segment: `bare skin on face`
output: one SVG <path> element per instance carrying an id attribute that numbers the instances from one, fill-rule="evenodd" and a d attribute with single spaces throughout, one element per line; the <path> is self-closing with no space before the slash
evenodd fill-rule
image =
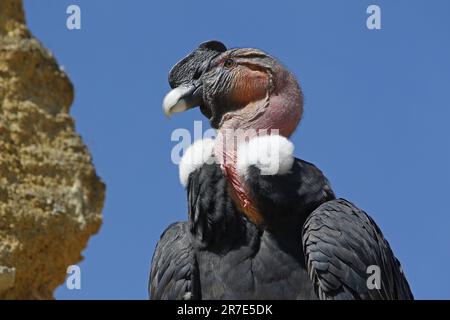
<path id="1" fill-rule="evenodd" d="M 224 115 L 220 124 L 218 137 L 215 150 L 216 157 L 223 160 L 222 170 L 227 178 L 233 200 L 250 221 L 258 225 L 262 224 L 264 220 L 249 192 L 244 179 L 237 173 L 236 162 L 237 144 L 233 129 L 246 130 L 246 138 L 251 139 L 254 135 L 267 134 L 275 128 L 281 135 L 290 136 L 299 122 L 301 115 L 301 108 L 285 108 L 283 97 L 272 94 L 271 72 L 248 62 L 238 68 L 234 74 L 232 89 L 230 96 L 232 103 L 244 106 L 234 111 L 230 111 Z M 298 100 L 293 103 L 298 104 Z M 279 83 L 284 84 L 281 80 Z"/>
<path id="2" fill-rule="evenodd" d="M 267 73 L 259 70 L 252 70 L 247 67 L 243 66 L 237 70 L 234 80 L 233 90 L 231 98 L 232 100 L 242 106 L 246 106 L 252 102 L 262 99 L 266 97 L 269 86 L 269 78 Z M 243 108 L 243 110 L 247 108 Z"/>

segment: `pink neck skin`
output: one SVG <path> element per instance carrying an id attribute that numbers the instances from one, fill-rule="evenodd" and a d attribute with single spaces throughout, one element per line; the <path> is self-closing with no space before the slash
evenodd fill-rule
<path id="1" fill-rule="evenodd" d="M 234 197 L 235 202 L 251 221 L 258 225 L 263 222 L 262 216 L 258 212 L 255 204 L 249 194 L 244 178 L 237 173 L 236 159 L 238 146 L 243 141 L 236 138 L 236 130 L 239 129 L 245 132 L 247 141 L 257 135 L 270 134 L 270 130 L 276 129 L 283 136 L 288 137 L 293 133 L 299 122 L 302 114 L 302 97 L 295 79 L 290 75 L 284 82 L 284 88 L 279 95 L 272 94 L 268 100 L 266 99 L 250 104 L 236 112 L 230 117 L 222 123 L 218 131 L 214 149 L 214 154 L 221 164 L 222 171 L 227 178 Z"/>

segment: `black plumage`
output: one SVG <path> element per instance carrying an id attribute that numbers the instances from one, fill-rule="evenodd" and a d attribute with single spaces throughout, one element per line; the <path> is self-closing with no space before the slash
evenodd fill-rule
<path id="1" fill-rule="evenodd" d="M 292 157 L 292 146 L 288 140 L 300 121 L 303 111 L 303 98 L 300 87 L 294 76 L 275 59 L 260 50 L 248 48 L 229 50 L 219 41 L 210 41 L 203 44 L 174 66 L 169 75 L 169 83 L 172 89 L 164 98 L 163 107 L 166 116 L 198 106 L 218 133 L 211 155 L 216 159 L 216 163 L 182 167 L 180 178 L 186 187 L 188 199 L 188 221 L 173 224 L 163 233 L 153 256 L 150 276 L 149 291 L 151 299 L 413 299 L 412 294 L 399 263 L 375 222 L 364 212 L 347 200 L 337 199 L 328 181 L 321 171 L 311 163 Z M 262 131 L 268 128 L 278 130 L 279 136 L 273 138 L 285 144 L 279 163 L 285 166 L 279 171 L 267 175 L 261 162 L 256 165 L 242 160 L 238 151 L 252 143 L 241 142 L 237 147 L 221 150 L 229 130 L 255 130 L 252 139 L 259 138 L 266 142 L 262 150 L 269 145 Z M 375 288 L 367 283 L 373 274 L 368 270 L 375 266 L 380 271 L 380 287 Z M 262 155 L 260 160 L 267 158 L 271 152 Z"/>
<path id="2" fill-rule="evenodd" d="M 303 227 L 303 248 L 307 264 L 307 268 L 315 287 L 316 292 L 320 299 L 366 299 L 375 300 L 412 299 L 413 296 L 399 263 L 377 225 L 367 214 L 345 199 L 337 199 L 324 203 L 311 213 Z M 368 274 L 367 269 L 370 265 L 380 267 L 381 283 L 379 289 L 369 289 L 367 284 Z"/>
<path id="3" fill-rule="evenodd" d="M 171 225 L 163 234 L 157 246 L 152 262 L 149 290 L 152 299 L 402 299 L 413 298 L 399 263 L 375 223 L 362 211 L 346 200 L 336 199 L 327 180 L 319 169 L 307 162 L 296 158 L 291 173 L 285 175 L 261 176 L 257 167 L 250 168 L 248 184 L 260 207 L 265 219 L 265 227 L 257 226 L 246 218 L 236 207 L 229 193 L 229 187 L 218 164 L 206 164 L 189 175 L 188 187 L 189 221 Z M 377 265 L 381 267 L 382 283 L 381 289 L 368 289 L 366 282 L 369 275 L 366 271 L 369 265 Z"/>

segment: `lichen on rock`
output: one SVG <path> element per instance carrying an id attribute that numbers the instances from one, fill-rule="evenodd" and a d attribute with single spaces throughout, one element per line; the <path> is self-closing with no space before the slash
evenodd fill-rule
<path id="1" fill-rule="evenodd" d="M 105 186 L 97 175 L 89 152 L 76 132 L 74 121 L 68 113 L 74 97 L 73 87 L 67 76 L 59 67 L 52 54 L 41 45 L 27 29 L 21 0 L 0 0 L 0 299 L 51 299 L 56 287 L 64 282 L 67 266 L 78 263 L 82 259 L 81 252 L 85 247 L 89 238 L 99 230 L 102 220 L 101 213 L 104 200 Z"/>

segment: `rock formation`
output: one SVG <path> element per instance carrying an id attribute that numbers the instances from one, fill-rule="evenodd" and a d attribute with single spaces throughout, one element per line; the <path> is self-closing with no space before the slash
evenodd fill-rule
<path id="1" fill-rule="evenodd" d="M 74 96 L 72 83 L 58 65 L 51 53 L 36 40 L 27 29 L 21 0 L 0 0 L 0 299 L 51 299 L 56 287 L 64 282 L 67 266 L 78 263 L 82 259 L 81 252 L 85 247 L 90 236 L 99 231 L 105 189 L 92 164 L 92 158 L 75 129 L 74 121 L 68 113 Z"/>

